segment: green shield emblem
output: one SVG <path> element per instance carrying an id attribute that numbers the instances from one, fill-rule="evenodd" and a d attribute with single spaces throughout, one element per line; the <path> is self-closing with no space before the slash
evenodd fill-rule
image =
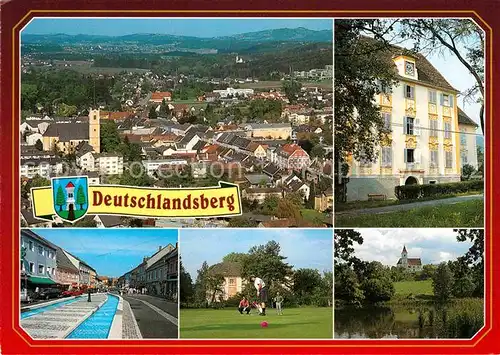
<path id="1" fill-rule="evenodd" d="M 54 212 L 63 220 L 68 222 L 73 223 L 84 217 L 87 212 L 89 203 L 88 184 L 88 179 L 85 175 L 78 177 L 60 177 L 52 179 L 52 188 Z"/>

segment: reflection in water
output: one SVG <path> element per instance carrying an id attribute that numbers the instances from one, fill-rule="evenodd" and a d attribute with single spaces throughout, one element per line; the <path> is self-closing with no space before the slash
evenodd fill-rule
<path id="1" fill-rule="evenodd" d="M 335 310 L 335 338 L 375 338 L 379 339 L 402 338 L 470 338 L 482 327 L 482 311 L 469 314 L 456 314 L 455 310 L 447 307 L 439 307 L 432 305 L 402 306 L 377 306 L 359 308 L 349 307 Z"/>

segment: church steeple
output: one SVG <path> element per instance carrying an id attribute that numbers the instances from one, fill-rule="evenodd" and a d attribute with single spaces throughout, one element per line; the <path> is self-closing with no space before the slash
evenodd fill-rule
<path id="1" fill-rule="evenodd" d="M 406 263 L 407 259 L 407 250 L 405 244 L 401 253 L 401 256 L 403 263 Z"/>

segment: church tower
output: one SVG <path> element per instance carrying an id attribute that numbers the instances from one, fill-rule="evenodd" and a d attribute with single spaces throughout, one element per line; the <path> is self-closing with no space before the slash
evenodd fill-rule
<path id="1" fill-rule="evenodd" d="M 100 153 L 100 111 L 98 110 L 90 109 L 89 112 L 89 145 L 93 147 L 93 148 L 96 153 Z"/>
<path id="2" fill-rule="evenodd" d="M 405 246 L 404 246 L 402 251 L 401 254 L 401 263 L 404 264 L 402 265 L 406 267 L 408 266 L 407 251 Z"/>

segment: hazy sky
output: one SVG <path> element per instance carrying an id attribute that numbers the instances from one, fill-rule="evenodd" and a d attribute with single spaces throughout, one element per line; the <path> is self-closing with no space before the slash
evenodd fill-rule
<path id="1" fill-rule="evenodd" d="M 362 245 L 354 244 L 355 254 L 359 258 L 366 261 L 379 261 L 385 265 L 395 266 L 400 257 L 404 244 L 408 253 L 408 257 L 422 258 L 423 264 L 437 264 L 444 261 L 452 260 L 466 253 L 466 252 L 472 244 L 468 241 L 464 242 L 457 242 L 456 238 L 457 234 L 453 229 L 436 228 L 432 229 L 398 229 L 357 229 L 363 237 L 364 241 Z"/>
<path id="2" fill-rule="evenodd" d="M 332 30 L 333 24 L 332 20 L 318 19 L 195 19 L 116 19 L 112 18 L 90 19 L 63 19 L 35 18 L 25 28 L 22 34 L 52 34 L 56 33 L 77 34 L 109 35 L 114 36 L 139 33 L 149 33 L 204 37 L 228 36 L 242 33 L 273 29 L 302 27 L 313 30 Z"/>
<path id="3" fill-rule="evenodd" d="M 150 256 L 157 251 L 159 246 L 174 245 L 177 241 L 177 229 L 157 229 L 141 228 L 131 229 L 127 228 L 91 229 L 79 229 L 55 228 L 53 229 L 34 229 L 34 232 L 86 262 L 96 270 L 99 275 L 117 277 L 132 269 L 142 262 L 143 257 Z"/>
<path id="4" fill-rule="evenodd" d="M 210 229 L 188 230 L 190 229 L 180 229 L 180 252 L 184 268 L 189 272 L 193 280 L 197 279 L 197 271 L 205 260 L 210 265 L 221 262 L 223 257 L 232 252 L 246 253 L 253 246 L 266 244 L 268 241 L 275 240 L 281 245 L 281 255 L 288 257 L 287 262 L 296 268 L 310 268 L 317 269 L 321 272 L 332 270 L 333 256 L 333 231 L 326 229 L 224 229 L 220 230 Z"/>

